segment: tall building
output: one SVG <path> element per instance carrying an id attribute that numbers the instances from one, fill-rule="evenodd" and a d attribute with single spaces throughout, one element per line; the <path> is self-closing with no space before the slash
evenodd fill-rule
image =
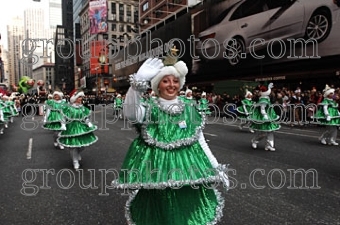
<path id="1" fill-rule="evenodd" d="M 48 5 L 49 13 L 49 28 L 55 31 L 57 25 L 61 25 L 62 23 L 62 12 L 61 1 L 59 0 L 49 0 L 49 7 Z"/>
<path id="2" fill-rule="evenodd" d="M 1 45 L 1 41 L 0 44 L 0 83 L 4 82 L 5 78 L 4 69 L 4 62 L 2 58 L 2 52 L 3 46 Z M 0 35 L 0 42 L 1 40 L 1 33 Z"/>
<path id="3" fill-rule="evenodd" d="M 73 0 L 73 13 L 74 33 L 74 42 L 75 50 L 74 55 L 75 55 L 74 59 L 75 69 L 75 79 L 74 77 L 75 82 L 75 86 L 76 88 L 80 87 L 80 80 L 82 77 L 82 60 L 81 56 L 82 48 L 81 34 L 80 27 L 80 13 L 83 7 L 84 0 Z"/>
<path id="4" fill-rule="evenodd" d="M 24 29 L 26 37 L 24 38 L 38 38 L 38 39 L 42 38 L 46 38 L 45 19 L 44 10 L 41 8 L 29 8 L 31 9 L 26 9 L 24 12 Z"/>
<path id="5" fill-rule="evenodd" d="M 188 12 L 189 2 L 193 2 L 186 0 L 139 0 L 140 11 L 139 18 L 140 19 L 139 24 L 141 28 L 142 33 L 145 31 L 150 30 L 151 32 L 156 29 L 163 26 L 168 22 L 174 21 L 182 13 Z"/>
<path id="6" fill-rule="evenodd" d="M 108 30 L 106 33 L 90 34 L 89 4 L 89 1 L 87 0 L 80 13 L 80 27 L 82 43 L 82 53 L 83 57 L 82 76 L 86 76 L 87 88 L 91 90 L 102 89 L 99 87 L 106 87 L 106 90 L 111 89 L 115 80 L 113 64 L 114 64 L 114 57 L 110 57 L 109 62 L 109 72 L 104 74 L 100 74 L 99 79 L 96 80 L 97 74 L 91 73 L 91 66 L 90 62 L 91 50 L 91 44 L 95 41 L 107 40 L 110 46 L 107 46 L 111 52 L 107 55 L 111 56 L 116 55 L 119 50 L 123 49 L 129 39 L 135 38 L 139 33 L 138 28 L 136 28 L 136 23 L 138 22 L 139 0 L 107 0 L 107 14 Z"/>
<path id="7" fill-rule="evenodd" d="M 55 41 L 55 68 L 55 80 L 54 82 L 57 89 L 61 90 L 67 94 L 74 89 L 74 46 L 73 41 L 74 37 L 73 24 L 73 0 L 62 0 L 62 25 L 57 26 L 56 30 Z"/>
<path id="8" fill-rule="evenodd" d="M 23 59 L 22 43 L 22 41 L 24 38 L 24 23 L 22 18 L 20 17 L 15 17 L 14 19 L 13 17 L 11 24 L 7 26 L 8 48 L 8 62 L 9 80 L 9 84 L 14 84 L 14 85 L 18 84 L 19 81 L 21 77 L 25 75 L 23 72 L 23 67 L 24 65 L 21 60 Z"/>

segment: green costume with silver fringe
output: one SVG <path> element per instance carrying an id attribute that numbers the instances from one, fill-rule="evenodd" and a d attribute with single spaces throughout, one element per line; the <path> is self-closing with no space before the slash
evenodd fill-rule
<path id="1" fill-rule="evenodd" d="M 203 113 L 207 115 L 210 115 L 211 113 L 210 109 L 209 108 L 209 102 L 206 98 L 202 98 L 198 100 L 198 108 L 199 112 Z"/>
<path id="2" fill-rule="evenodd" d="M 314 117 L 313 118 L 317 119 L 321 124 L 329 126 L 338 126 L 340 123 L 340 115 L 338 109 L 338 103 L 336 103 L 333 99 L 325 98 L 324 98 L 322 102 L 318 104 L 318 109 Z M 325 114 L 324 110 L 324 106 L 327 106 L 328 116 L 329 114 L 330 120 L 328 121 L 326 120 L 327 116 Z"/>
<path id="3" fill-rule="evenodd" d="M 98 140 L 98 137 L 94 135 L 93 131 L 97 130 L 97 128 L 94 124 L 91 128 L 87 125 L 91 112 L 88 108 L 82 105 L 71 104 L 73 105 L 65 105 L 62 109 L 61 114 L 62 112 L 63 118 L 67 121 L 63 121 L 66 123 L 66 130 L 61 131 L 58 135 L 59 136 L 57 140 L 58 144 L 60 144 L 66 147 L 73 148 L 79 148 L 92 145 L 94 143 Z"/>
<path id="4" fill-rule="evenodd" d="M 45 124 L 41 127 L 48 130 L 60 131 L 61 126 L 61 122 L 63 118 L 62 112 L 62 108 L 66 106 L 67 104 L 68 103 L 64 100 L 57 101 L 50 99 L 45 102 L 46 106 L 46 112 L 48 112 L 48 114 L 44 115 L 47 117 L 46 120 Z"/>
<path id="5" fill-rule="evenodd" d="M 250 99 L 244 98 L 241 102 L 242 105 L 238 107 L 236 109 L 238 113 L 238 118 L 243 120 L 247 120 L 249 119 L 249 115 L 253 112 L 252 111 L 254 104 L 254 102 Z"/>
<path id="6" fill-rule="evenodd" d="M 279 117 L 275 112 L 273 107 L 272 106 L 268 97 L 260 97 L 259 101 L 254 105 L 253 110 L 252 110 L 250 115 L 248 118 L 252 123 L 250 127 L 251 129 L 259 131 L 268 132 L 278 130 L 282 127 L 278 124 Z M 265 119 L 261 112 L 261 105 L 265 105 L 265 110 L 267 114 L 268 118 L 269 119 Z"/>
<path id="7" fill-rule="evenodd" d="M 220 165 L 214 169 L 209 158 L 199 141 L 205 123 L 204 114 L 200 114 L 195 107 L 185 103 L 178 97 L 178 104 L 170 105 L 161 105 L 158 100 L 152 98 L 142 103 L 146 110 L 144 122 L 138 125 L 140 134 L 132 143 L 124 160 L 119 178 L 113 182 L 115 187 L 133 191 L 126 205 L 126 217 L 129 225 L 199 225 L 216 224 L 222 216 L 222 210 L 224 206 L 224 200 L 216 189 L 221 180 L 217 173 L 224 170 L 226 166 Z"/>

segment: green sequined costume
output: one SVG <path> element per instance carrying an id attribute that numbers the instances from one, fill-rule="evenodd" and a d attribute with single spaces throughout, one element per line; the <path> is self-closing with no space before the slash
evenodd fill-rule
<path id="1" fill-rule="evenodd" d="M 61 122 L 63 118 L 62 112 L 62 108 L 67 104 L 65 100 L 56 101 L 52 99 L 50 99 L 45 102 L 46 106 L 46 110 L 45 119 L 46 121 L 42 127 L 43 128 L 48 130 L 59 131 L 61 130 Z"/>
<path id="2" fill-rule="evenodd" d="M 58 144 L 66 147 L 73 148 L 79 148 L 91 145 L 99 139 L 92 133 L 98 128 L 94 125 L 91 127 L 88 126 L 89 122 L 89 118 L 92 112 L 87 108 L 82 105 L 71 104 L 73 105 L 66 105 L 62 108 L 62 112 L 66 125 L 66 130 L 61 131 L 58 135 L 59 136 L 57 140 Z"/>
<path id="3" fill-rule="evenodd" d="M 324 98 L 322 102 L 318 104 L 318 109 L 314 118 L 318 120 L 321 124 L 329 126 L 338 126 L 340 123 L 340 115 L 338 109 L 338 104 L 333 100 L 328 98 Z M 324 106 L 328 107 L 327 108 L 328 113 L 329 117 L 329 121 L 327 121 L 326 116 L 324 109 Z"/>
<path id="4" fill-rule="evenodd" d="M 2 104 L 3 117 L 3 121 L 6 123 L 8 123 L 9 120 L 13 113 L 12 114 L 12 110 L 10 104 L 7 103 L 10 101 L 6 101 L 0 100 L 0 104 Z"/>
<path id="5" fill-rule="evenodd" d="M 198 108 L 199 112 L 203 113 L 207 115 L 210 115 L 211 113 L 210 109 L 209 108 L 209 102 L 206 98 L 202 98 L 198 100 Z"/>
<path id="6" fill-rule="evenodd" d="M 219 164 L 214 168 L 211 161 L 213 157 L 206 143 L 201 141 L 204 137 L 202 131 L 204 127 L 204 116 L 199 113 L 196 108 L 179 100 L 177 104 L 169 106 L 160 104 L 158 100 L 152 98 L 142 103 L 146 110 L 143 123 L 139 124 L 140 134 L 132 143 L 124 160 L 119 178 L 112 182 L 116 187 L 127 190 L 134 189 L 126 205 L 126 216 L 128 224 L 141 225 L 197 225 L 216 224 L 222 216 L 222 210 L 224 206 L 224 200 L 216 189 L 216 186 L 222 187 L 220 173 L 226 167 Z"/>
<path id="7" fill-rule="evenodd" d="M 250 99 L 244 98 L 241 102 L 242 105 L 238 107 L 237 106 L 238 118 L 243 120 L 247 120 L 250 118 L 248 118 L 249 116 L 252 112 L 254 104 L 254 102 Z"/>
<path id="8" fill-rule="evenodd" d="M 268 97 L 264 97 L 262 96 L 256 104 L 255 104 L 251 114 L 250 113 L 249 120 L 253 122 L 252 123 L 250 127 L 254 130 L 266 132 L 270 132 L 273 131 L 278 130 L 282 127 L 276 122 L 279 118 L 280 117 L 276 114 Z M 265 105 L 265 111 L 268 117 L 267 120 L 261 112 L 261 105 Z"/>
<path id="9" fill-rule="evenodd" d="M 5 103 L 8 104 L 11 112 L 11 117 L 14 117 L 19 115 L 19 114 L 16 108 L 15 103 L 14 101 L 10 100 Z"/>

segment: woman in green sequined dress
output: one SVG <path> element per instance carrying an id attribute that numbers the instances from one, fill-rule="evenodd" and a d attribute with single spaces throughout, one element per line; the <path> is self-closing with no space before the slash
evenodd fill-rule
<path id="1" fill-rule="evenodd" d="M 243 127 L 248 126 L 251 133 L 254 133 L 254 130 L 250 128 L 251 122 L 249 119 L 249 117 L 253 109 L 254 103 L 253 99 L 252 101 L 253 95 L 250 91 L 246 90 L 245 98 L 241 101 L 242 106 L 237 107 L 238 119 L 240 120 L 240 124 L 239 127 L 242 131 Z"/>
<path id="2" fill-rule="evenodd" d="M 225 172 L 227 166 L 219 164 L 211 152 L 203 136 L 204 119 L 195 106 L 184 103 L 177 95 L 179 90 L 183 87 L 188 69 L 184 62 L 180 61 L 172 65 L 164 66 L 161 60 L 155 58 L 147 60 L 130 80 L 131 86 L 127 93 L 124 108 L 124 115 L 139 128 L 139 135 L 132 143 L 124 160 L 119 178 L 112 182 L 114 186 L 130 192 L 130 197 L 126 204 L 126 217 L 128 224 L 141 225 L 197 225 L 216 224 L 221 218 L 224 205 L 224 200 L 217 189 L 218 185 L 225 188 L 229 188 L 229 181 Z M 146 81 L 151 81 L 151 87 L 158 97 L 144 101 L 140 101 L 143 91 L 148 90 Z"/>
<path id="3" fill-rule="evenodd" d="M 90 122 L 91 110 L 86 107 L 82 105 L 82 98 L 86 95 L 81 91 L 77 91 L 70 99 L 70 105 L 63 107 L 62 111 L 63 117 L 63 121 L 66 125 L 64 130 L 59 133 L 57 141 L 59 145 L 70 148 L 71 157 L 73 162 L 74 169 L 78 169 L 80 165 L 78 164 L 81 159 L 80 152 L 84 150 L 84 147 L 89 146 L 95 143 L 98 139 L 93 132 L 98 128 Z"/>
<path id="4" fill-rule="evenodd" d="M 63 98 L 63 93 L 58 91 L 54 91 L 52 95 L 52 99 L 50 99 L 46 100 L 45 105 L 46 110 L 43 121 L 44 124 L 43 124 L 42 128 L 48 130 L 54 131 L 54 136 L 53 134 L 54 142 L 54 146 L 57 147 L 59 146 L 60 149 L 64 149 L 64 145 L 59 145 L 57 141 L 58 135 L 58 133 L 62 130 L 66 129 L 65 124 L 62 124 L 63 115 L 62 114 L 62 109 L 67 103 Z"/>
<path id="5" fill-rule="evenodd" d="M 278 124 L 279 116 L 275 112 L 270 100 L 269 96 L 271 92 L 271 88 L 274 86 L 271 82 L 268 86 L 269 87 L 261 86 L 260 91 L 260 97 L 258 101 L 255 105 L 249 117 L 249 119 L 252 123 L 250 127 L 252 129 L 255 131 L 255 137 L 251 140 L 253 149 L 256 149 L 259 141 L 265 138 L 266 139 L 265 150 L 268 151 L 275 151 L 274 142 L 274 131 L 278 130 L 282 127 Z"/>
<path id="6" fill-rule="evenodd" d="M 327 145 L 340 145 L 336 142 L 337 134 L 337 128 L 340 124 L 340 115 L 338 109 L 338 103 L 335 102 L 333 98 L 334 96 L 334 92 L 335 90 L 327 85 L 323 91 L 323 98 L 322 102 L 318 104 L 318 109 L 314 118 L 316 118 L 321 124 L 326 126 L 326 130 L 321 136 L 319 139 L 321 143 L 322 144 Z"/>
<path id="7" fill-rule="evenodd" d="M 203 91 L 201 95 L 201 97 L 198 101 L 198 108 L 199 112 L 204 114 L 206 115 L 210 115 L 211 113 L 210 109 L 209 108 L 209 102 L 206 95 L 206 92 Z"/>

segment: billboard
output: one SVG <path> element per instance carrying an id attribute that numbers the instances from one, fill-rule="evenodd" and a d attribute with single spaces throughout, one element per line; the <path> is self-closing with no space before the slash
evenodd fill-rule
<path id="1" fill-rule="evenodd" d="M 302 67 L 298 65 L 305 65 L 303 61 L 307 61 L 315 67 L 323 65 L 330 58 L 340 54 L 340 46 L 337 42 L 340 37 L 339 5 L 338 1 L 328 0 L 223 0 L 211 4 L 207 7 L 203 7 L 193 15 L 193 33 L 196 39 L 195 46 L 196 59 L 193 66 L 193 72 L 199 76 L 209 72 L 220 76 L 231 76 L 235 77 L 253 74 L 258 75 L 265 73 L 280 73 L 281 68 L 285 69 L 285 65 L 296 65 L 291 67 L 307 71 L 310 67 Z"/>
<path id="2" fill-rule="evenodd" d="M 188 65 L 189 71 L 187 78 L 187 83 L 201 83 L 232 79 L 246 79 L 259 82 L 264 81 L 277 81 L 310 76 L 318 77 L 331 74 L 339 69 L 340 46 L 337 42 L 340 38 L 340 5 L 334 0 L 218 0 L 210 1 L 192 8 L 189 13 L 182 15 L 160 27 L 138 40 L 132 40 L 114 59 L 115 74 L 118 78 L 126 79 L 128 75 L 136 72 L 147 56 L 153 56 L 164 55 L 168 42 L 172 41 L 179 49 L 183 50 L 180 58 Z"/>
<path id="3" fill-rule="evenodd" d="M 89 10 L 90 30 L 90 34 L 106 33 L 108 31 L 107 14 L 107 1 L 105 0 L 96 0 L 94 1 L 90 1 L 89 4 Z"/>
<path id="4" fill-rule="evenodd" d="M 90 73 L 91 75 L 104 74 L 108 74 L 109 72 L 109 63 L 108 52 L 107 43 L 106 39 L 101 41 L 93 41 L 92 40 L 90 49 L 91 53 L 90 64 Z"/>

